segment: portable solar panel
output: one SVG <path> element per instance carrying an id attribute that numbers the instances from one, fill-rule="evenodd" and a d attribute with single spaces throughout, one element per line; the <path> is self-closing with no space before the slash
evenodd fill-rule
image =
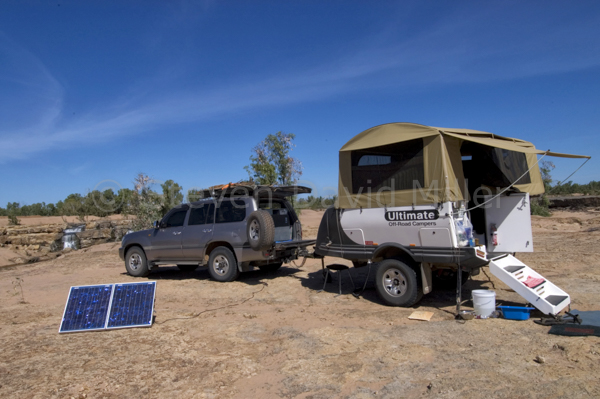
<path id="1" fill-rule="evenodd" d="M 151 326 L 152 322 L 156 282 L 142 282 L 140 283 L 110 284 L 106 285 L 80 286 L 71 287 L 63 315 L 59 333 L 88 331 L 108 329 Z"/>
<path id="2" fill-rule="evenodd" d="M 154 300 L 155 288 L 155 282 L 149 283 L 127 284 L 117 284 L 114 288 L 112 302 L 109 315 L 107 322 L 107 328 L 116 328 L 140 326 L 150 326 L 152 322 Z"/>
<path id="3" fill-rule="evenodd" d="M 68 332 L 85 331 L 105 329 L 106 317 L 109 308 L 113 285 L 96 285 L 94 286 L 81 286 L 71 287 L 69 297 L 66 304 L 61 325 L 59 332 Z"/>

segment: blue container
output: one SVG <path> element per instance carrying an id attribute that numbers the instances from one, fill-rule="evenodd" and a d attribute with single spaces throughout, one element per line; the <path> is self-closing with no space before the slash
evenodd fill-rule
<path id="1" fill-rule="evenodd" d="M 528 320 L 530 315 L 530 311 L 535 308 L 527 307 L 503 306 L 497 306 L 502 312 L 504 318 L 512 320 Z"/>

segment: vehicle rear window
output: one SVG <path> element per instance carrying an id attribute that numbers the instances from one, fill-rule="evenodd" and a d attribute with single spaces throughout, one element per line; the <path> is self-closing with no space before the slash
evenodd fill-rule
<path id="1" fill-rule="evenodd" d="M 247 204 L 242 200 L 224 200 L 217 209 L 216 214 L 216 223 L 220 223 L 239 222 L 244 220 L 246 216 Z"/>
<path id="2" fill-rule="evenodd" d="M 263 210 L 272 209 L 282 209 L 283 207 L 281 203 L 271 200 L 273 201 L 265 202 L 260 202 L 259 205 L 259 209 L 265 209 Z"/>
<path id="3" fill-rule="evenodd" d="M 376 192 L 380 189 L 403 190 L 413 189 L 416 181 L 422 188 L 424 184 L 424 172 L 423 139 L 414 140 L 361 150 L 353 151 L 351 155 L 352 175 L 352 194 Z"/>
<path id="4" fill-rule="evenodd" d="M 198 225 L 207 223 L 207 216 L 209 209 L 209 205 L 213 204 L 206 203 L 198 206 L 193 206 L 190 212 L 190 216 L 188 221 L 188 225 Z M 211 219 L 211 224 L 212 222 L 212 216 Z M 211 208 L 214 209 L 214 206 Z"/>

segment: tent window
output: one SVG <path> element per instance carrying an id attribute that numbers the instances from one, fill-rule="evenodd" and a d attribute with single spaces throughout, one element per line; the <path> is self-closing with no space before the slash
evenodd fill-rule
<path id="1" fill-rule="evenodd" d="M 491 159 L 500 172 L 505 178 L 505 182 L 508 182 L 507 186 L 517 181 L 517 184 L 529 184 L 531 181 L 528 171 L 526 156 L 524 153 L 517 152 L 498 148 L 494 148 L 491 152 Z M 517 179 L 524 174 L 526 175 L 519 180 Z"/>
<path id="2" fill-rule="evenodd" d="M 416 181 L 422 188 L 424 184 L 424 173 L 423 142 L 422 138 L 414 140 L 361 150 L 353 151 L 351 156 L 352 172 L 352 194 L 365 193 L 370 189 L 372 193 L 382 189 L 395 190 L 412 190 Z"/>
<path id="3" fill-rule="evenodd" d="M 464 156 L 465 152 L 472 154 L 472 161 L 463 161 L 463 168 L 466 178 L 471 179 L 469 186 L 477 187 L 481 185 L 492 187 L 506 187 L 516 182 L 516 184 L 530 184 L 531 182 L 526 156 L 524 153 L 497 148 L 476 144 L 465 144 L 461 150 Z"/>

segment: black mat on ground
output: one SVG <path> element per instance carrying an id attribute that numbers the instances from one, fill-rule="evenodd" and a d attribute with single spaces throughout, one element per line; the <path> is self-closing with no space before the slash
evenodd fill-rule
<path id="1" fill-rule="evenodd" d="M 600 336 L 600 327 L 588 325 L 568 324 L 564 324 L 562 325 L 554 325 L 550 328 L 549 333 L 550 334 L 568 336 L 588 336 L 592 335 L 596 336 Z"/>
<path id="2" fill-rule="evenodd" d="M 600 311 L 579 311 L 575 309 L 570 312 L 570 313 L 575 315 L 579 315 L 582 321 L 582 324 L 600 327 Z"/>
<path id="3" fill-rule="evenodd" d="M 569 336 L 588 336 L 592 335 L 596 336 L 600 336 L 600 311 L 584 311 L 572 310 L 570 313 L 574 315 L 579 315 L 582 321 L 582 325 L 574 324 L 553 325 L 549 331 L 549 334 Z"/>

